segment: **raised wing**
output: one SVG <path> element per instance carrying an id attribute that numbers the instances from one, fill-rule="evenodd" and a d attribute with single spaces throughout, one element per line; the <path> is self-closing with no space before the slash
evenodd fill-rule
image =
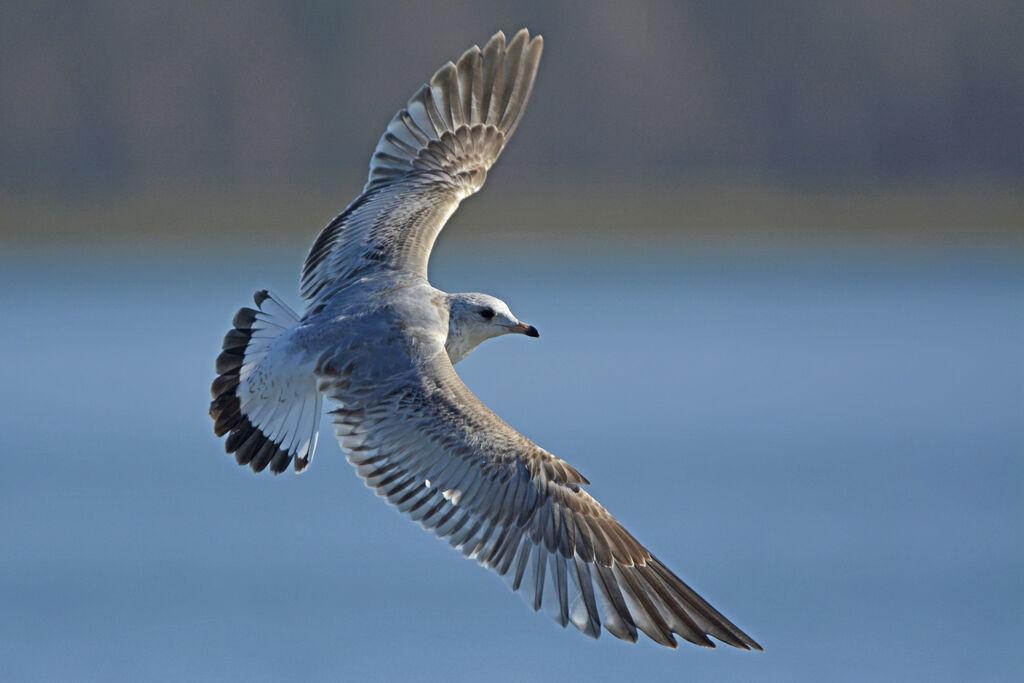
<path id="1" fill-rule="evenodd" d="M 673 633 L 699 645 L 715 647 L 708 635 L 741 649 L 759 648 L 758 644 L 708 604 L 637 541 L 581 486 L 588 483 L 574 468 L 526 439 L 495 415 L 465 387 L 442 350 L 417 367 L 388 354 L 386 377 L 368 376 L 352 355 L 320 361 L 320 389 L 342 406 L 333 412 L 336 434 L 358 472 L 379 495 L 464 554 L 501 575 L 537 610 L 543 606 L 563 627 L 569 623 L 596 639 L 602 627 L 620 639 L 636 642 L 639 629 L 661 645 L 677 647 Z"/>
<path id="2" fill-rule="evenodd" d="M 395 115 L 373 153 L 368 181 L 361 195 L 323 230 L 309 252 L 302 276 L 301 296 L 310 301 L 323 298 L 352 277 L 378 267 L 408 270 L 426 276 L 429 254 L 438 233 L 463 199 L 481 189 L 487 173 L 519 123 L 533 86 L 543 46 L 540 35 L 532 39 L 524 28 L 506 45 L 504 33 L 499 32 L 490 39 L 483 50 L 476 46 L 466 51 L 455 65 L 449 62 L 412 96 L 406 107 Z"/>

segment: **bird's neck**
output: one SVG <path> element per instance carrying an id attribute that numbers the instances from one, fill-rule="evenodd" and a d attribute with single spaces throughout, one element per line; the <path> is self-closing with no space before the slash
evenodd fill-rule
<path id="1" fill-rule="evenodd" d="M 454 324 L 450 324 L 445 346 L 446 351 L 453 365 L 468 356 L 484 339 L 475 339 L 464 330 L 458 329 Z"/>

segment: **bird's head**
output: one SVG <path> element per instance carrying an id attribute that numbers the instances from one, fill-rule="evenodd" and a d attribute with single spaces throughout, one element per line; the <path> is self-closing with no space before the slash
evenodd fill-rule
<path id="1" fill-rule="evenodd" d="M 520 321 L 511 312 L 507 304 L 493 296 L 479 293 L 460 293 L 449 295 L 449 330 L 446 342 L 446 350 L 453 364 L 469 355 L 479 344 L 488 339 L 505 334 L 516 333 L 532 337 L 540 337 L 536 328 Z"/>

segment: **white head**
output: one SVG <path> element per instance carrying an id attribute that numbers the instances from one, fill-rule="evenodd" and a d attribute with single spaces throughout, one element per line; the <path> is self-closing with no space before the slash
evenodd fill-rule
<path id="1" fill-rule="evenodd" d="M 489 295 L 476 293 L 449 294 L 449 330 L 446 342 L 446 350 L 453 364 L 469 355 L 479 344 L 488 339 L 510 333 L 517 333 L 532 337 L 540 337 L 536 328 L 518 320 L 503 301 Z"/>

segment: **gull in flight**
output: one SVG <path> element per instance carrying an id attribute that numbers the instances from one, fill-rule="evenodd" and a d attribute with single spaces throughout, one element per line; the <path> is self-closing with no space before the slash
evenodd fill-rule
<path id="1" fill-rule="evenodd" d="M 569 464 L 515 431 L 468 390 L 452 367 L 487 339 L 512 333 L 538 338 L 537 329 L 519 320 L 500 299 L 481 293 L 450 294 L 432 287 L 427 278 L 428 258 L 437 235 L 463 199 L 477 192 L 521 119 L 537 74 L 543 42 L 523 29 L 508 42 L 502 32 L 439 69 L 392 119 L 372 155 L 369 177 L 361 195 L 320 233 L 306 259 L 300 285 L 307 310 L 300 316 L 269 291 L 256 292 L 255 307 L 239 310 L 217 360 L 210 413 L 218 436 L 227 434 L 226 450 L 255 471 L 305 470 L 315 451 L 323 397 L 330 402 L 335 433 L 355 470 L 377 494 L 458 550 L 501 575 L 536 610 L 544 607 L 562 627 L 570 623 L 587 636 L 598 637 L 602 628 L 620 639 L 637 642 L 639 631 L 668 648 L 677 646 L 674 634 L 701 646 L 715 647 L 710 637 L 741 649 L 762 649 L 657 559 L 583 488 L 590 482 Z"/>

